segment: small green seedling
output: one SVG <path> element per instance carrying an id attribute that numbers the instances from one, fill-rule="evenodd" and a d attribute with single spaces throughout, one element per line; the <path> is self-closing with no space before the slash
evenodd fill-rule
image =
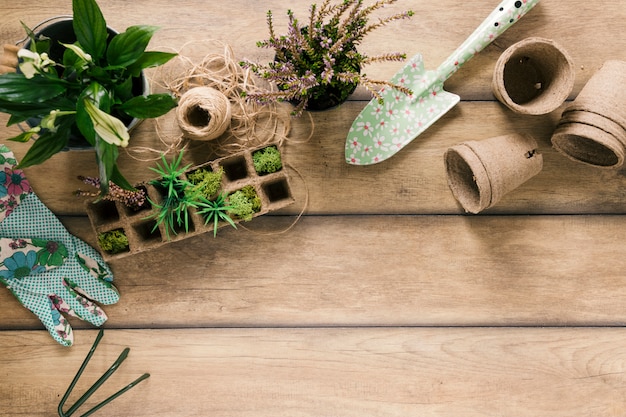
<path id="1" fill-rule="evenodd" d="M 209 200 L 203 197 L 202 196 L 199 205 L 198 203 L 199 208 L 198 212 L 205 217 L 205 225 L 212 221 L 214 222 L 214 237 L 216 236 L 220 220 L 224 221 L 236 228 L 235 223 L 227 213 L 234 207 L 227 205 L 225 198 L 225 194 L 221 194 L 214 200 Z"/>
<path id="2" fill-rule="evenodd" d="M 192 207 L 197 207 L 198 195 L 197 190 L 191 182 L 182 176 L 191 165 L 180 167 L 183 155 L 183 151 L 181 151 L 178 157 L 169 164 L 163 155 L 161 156 L 162 164 L 157 164 L 157 168 L 149 168 L 158 174 L 161 178 L 151 181 L 151 184 L 164 190 L 163 202 L 159 203 L 149 199 L 151 204 L 158 209 L 156 213 L 148 218 L 154 218 L 156 221 L 153 231 L 157 229 L 160 224 L 164 224 L 165 228 L 166 238 L 170 238 L 169 232 L 177 233 L 177 228 L 183 228 L 187 233 L 189 230 L 189 216 L 188 209 Z"/>
<path id="3" fill-rule="evenodd" d="M 244 221 L 250 221 L 255 213 L 259 212 L 261 208 L 261 201 L 255 190 L 251 185 L 248 185 L 233 193 L 228 197 L 228 201 L 231 207 L 229 213 Z"/>
<path id="4" fill-rule="evenodd" d="M 207 200 L 211 200 L 218 192 L 220 189 L 224 170 L 221 166 L 218 171 L 214 171 L 204 168 L 200 168 L 188 174 L 187 176 L 189 180 Z"/>

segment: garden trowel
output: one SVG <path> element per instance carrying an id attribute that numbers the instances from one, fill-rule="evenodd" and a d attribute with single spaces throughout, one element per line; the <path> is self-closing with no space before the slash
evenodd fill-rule
<path id="1" fill-rule="evenodd" d="M 380 92 L 382 102 L 375 97 L 361 112 L 354 121 L 347 136 L 345 151 L 346 162 L 353 165 L 370 165 L 386 160 L 403 148 L 459 102 L 461 97 L 443 90 L 443 83 L 473 56 L 483 49 L 536 5 L 539 0 L 503 0 L 463 44 L 434 71 L 425 71 L 422 56 L 418 53 L 390 80 L 392 84 L 404 86 L 413 92 L 409 95 L 389 87 L 383 88 Z"/>

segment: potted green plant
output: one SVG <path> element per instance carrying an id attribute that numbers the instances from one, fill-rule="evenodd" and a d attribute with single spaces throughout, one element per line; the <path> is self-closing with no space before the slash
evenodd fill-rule
<path id="1" fill-rule="evenodd" d="M 301 115 L 304 109 L 319 110 L 335 106 L 346 100 L 358 84 L 362 84 L 375 97 L 382 99 L 378 91 L 381 87 L 386 86 L 397 89 L 407 94 L 412 93 L 404 87 L 384 81 L 373 80 L 361 73 L 362 66 L 376 62 L 405 60 L 406 55 L 402 53 L 390 53 L 377 56 L 370 56 L 360 53 L 357 49 L 366 34 L 393 21 L 408 18 L 413 15 L 412 11 L 395 14 L 370 24 L 368 20 L 372 12 L 393 3 L 398 0 L 380 0 L 367 7 L 363 5 L 363 0 L 343 0 L 331 5 L 331 0 L 325 0 L 319 9 L 315 3 L 309 7 L 309 17 L 305 25 L 301 25 L 292 11 L 288 10 L 288 32 L 284 35 L 277 35 L 274 30 L 272 10 L 267 12 L 267 22 L 269 29 L 269 39 L 257 43 L 258 47 L 273 49 L 275 53 L 274 60 L 265 65 L 243 60 L 240 65 L 276 85 L 278 91 L 244 93 L 247 97 L 261 103 L 286 100 L 296 103 L 293 115 Z"/>
<path id="2" fill-rule="evenodd" d="M 71 137 L 78 134 L 94 147 L 99 171 L 101 194 L 107 194 L 110 181 L 126 189 L 132 188 L 117 167 L 119 147 L 128 147 L 130 136 L 124 119 L 143 119 L 161 116 L 177 105 L 175 99 L 169 94 L 144 94 L 133 89 L 133 84 L 140 80 L 144 69 L 162 65 L 174 57 L 173 53 L 145 51 L 149 41 L 158 28 L 154 26 L 131 26 L 121 33 L 115 33 L 108 29 L 103 14 L 95 0 L 72 0 L 73 14 L 71 24 L 76 41 L 68 43 L 39 35 L 25 27 L 29 38 L 28 49 L 24 48 L 17 53 L 20 61 L 18 73 L 0 74 L 0 111 L 10 114 L 9 125 L 28 121 L 31 128 L 8 140 L 24 142 L 36 138 L 20 163 L 21 168 L 39 164 L 67 147 Z"/>

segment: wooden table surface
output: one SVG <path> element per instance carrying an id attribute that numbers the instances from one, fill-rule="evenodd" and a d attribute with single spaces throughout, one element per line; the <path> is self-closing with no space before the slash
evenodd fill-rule
<path id="1" fill-rule="evenodd" d="M 626 248 L 626 180 L 623 170 L 600 169 L 569 161 L 551 148 L 550 138 L 563 108 L 543 116 L 520 116 L 494 100 L 490 84 L 495 61 L 507 47 L 531 35 L 552 39 L 566 48 L 575 64 L 576 78 L 570 101 L 606 59 L 626 59 L 625 6 L 618 0 L 542 0 L 532 11 L 449 79 L 445 89 L 460 95 L 463 101 L 395 157 L 371 167 L 348 166 L 342 156 L 349 125 L 369 100 L 361 89 L 344 106 L 292 120 L 292 139 L 285 147 L 285 159 L 293 168 L 294 206 L 253 220 L 245 229 L 222 229 L 215 240 L 210 233 L 110 262 L 122 299 L 108 308 L 105 336 L 76 391 L 85 390 L 128 345 L 130 358 L 88 403 L 93 405 L 145 371 L 152 376 L 106 407 L 101 416 L 465 416 L 626 416 Z M 33 315 L 4 290 L 0 290 L 0 416 L 51 416 L 97 334 L 97 329 L 72 318 L 76 344 L 68 349 L 56 344 Z M 100 0 L 108 25 L 120 29 L 136 24 L 161 25 L 150 47 L 178 49 L 188 42 L 219 41 L 229 44 L 238 58 L 269 60 L 272 52 L 256 48 L 256 41 L 266 38 L 265 12 L 272 8 L 280 32 L 287 7 L 305 17 L 308 2 L 164 0 Z M 513 132 L 534 134 L 544 158 L 544 170 L 481 215 L 465 215 L 447 187 L 442 155 L 447 148 L 463 141 L 481 139 Z M 392 50 L 424 55 L 427 68 L 435 69 L 496 6 L 496 1 L 403 1 L 386 9 L 385 13 L 413 8 L 415 16 L 366 36 L 361 50 L 372 55 Z M 69 152 L 26 172 L 36 192 L 74 234 L 92 244 L 96 243 L 81 201 L 70 193 L 82 185 L 75 176 L 95 174 L 92 152 Z M 23 36 L 20 20 L 31 26 L 50 16 L 71 13 L 71 0 L 1 1 L 0 42 L 13 42 Z M 133 134 L 132 143 L 158 147 L 155 122 L 146 120 Z M 134 182 L 152 177 L 148 165 L 123 156 L 121 166 Z M 398 68 L 398 63 L 373 65 L 366 70 L 373 78 L 388 79 Z M 0 138 L 13 136 L 18 128 L 0 128 Z M 9 143 L 20 158 L 28 147 Z"/>

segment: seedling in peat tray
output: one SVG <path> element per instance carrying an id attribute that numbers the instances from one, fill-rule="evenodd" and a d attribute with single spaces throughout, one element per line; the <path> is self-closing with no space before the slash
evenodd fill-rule
<path id="1" fill-rule="evenodd" d="M 253 215 L 261 210 L 261 201 L 253 186 L 248 185 L 240 189 L 229 195 L 228 200 L 231 207 L 229 213 L 244 221 L 249 221 L 252 219 Z"/>
<path id="2" fill-rule="evenodd" d="M 227 213 L 234 208 L 226 203 L 225 194 L 219 194 L 217 198 L 213 200 L 209 200 L 203 197 L 200 198 L 200 202 L 198 204 L 198 213 L 205 217 L 205 225 L 209 224 L 212 220 L 214 224 L 214 237 L 216 236 L 220 220 L 224 221 L 236 228 L 235 223 Z"/>
<path id="3" fill-rule="evenodd" d="M 276 172 L 282 169 L 282 161 L 280 152 L 276 146 L 269 146 L 253 152 L 252 157 L 255 170 L 260 175 L 264 175 Z"/>
<path id="4" fill-rule="evenodd" d="M 221 187 L 222 178 L 225 170 L 221 167 L 216 171 L 213 171 L 209 168 L 201 167 L 187 174 L 187 177 L 192 184 L 198 189 L 198 192 L 208 200 L 210 200 L 217 194 Z"/>
<path id="5" fill-rule="evenodd" d="M 119 229 L 107 231 L 98 234 L 98 242 L 101 248 L 106 252 L 110 254 L 117 254 L 129 250 L 129 242 L 127 237 L 123 230 Z"/>
<path id="6" fill-rule="evenodd" d="M 180 167 L 183 155 L 183 151 L 181 151 L 178 157 L 169 164 L 163 155 L 161 156 L 162 164 L 157 164 L 157 168 L 149 168 L 161 176 L 159 178 L 151 181 L 150 184 L 154 186 L 162 192 L 162 202 L 153 201 L 148 197 L 149 201 L 157 210 L 154 214 L 148 217 L 156 220 L 153 231 L 157 229 L 160 224 L 164 224 L 166 238 L 170 240 L 170 231 L 177 235 L 177 230 L 183 229 L 188 233 L 190 220 L 188 210 L 193 207 L 197 207 L 198 195 L 197 188 L 188 180 L 182 176 L 191 165 Z"/>

